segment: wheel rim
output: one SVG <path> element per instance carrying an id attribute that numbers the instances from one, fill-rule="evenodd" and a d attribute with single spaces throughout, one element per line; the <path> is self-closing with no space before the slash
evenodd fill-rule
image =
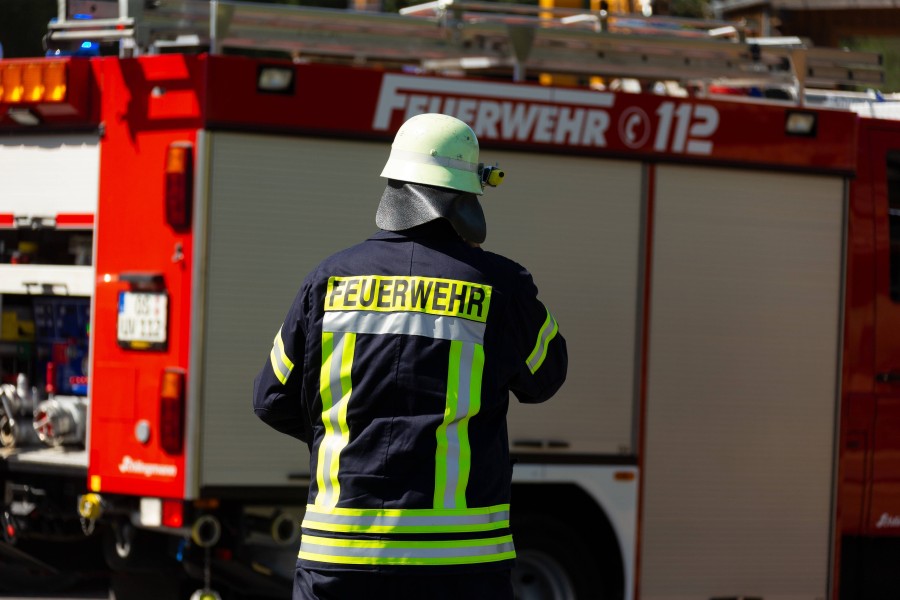
<path id="1" fill-rule="evenodd" d="M 512 578 L 516 600 L 575 600 L 574 588 L 570 577 L 564 566 L 552 556 L 544 552 L 533 550 L 517 551 L 516 567 L 513 569 Z"/>
<path id="2" fill-rule="evenodd" d="M 131 525 L 126 523 L 117 531 L 115 542 L 115 550 L 117 555 L 122 559 L 127 559 L 131 554 L 134 531 Z"/>

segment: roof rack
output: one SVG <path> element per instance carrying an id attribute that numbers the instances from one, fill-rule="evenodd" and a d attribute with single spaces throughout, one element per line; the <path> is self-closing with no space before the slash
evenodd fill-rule
<path id="1" fill-rule="evenodd" d="M 174 46 L 199 48 L 214 53 L 267 50 L 284 52 L 296 59 L 412 67 L 424 72 L 479 72 L 509 76 L 518 81 L 539 73 L 626 78 L 653 81 L 677 81 L 684 84 L 783 87 L 798 91 L 809 87 L 830 88 L 841 86 L 880 87 L 884 80 L 882 60 L 878 53 L 816 48 L 798 38 L 750 38 L 740 24 L 720 21 L 617 15 L 605 12 L 459 0 L 439 0 L 405 8 L 398 14 L 215 0 L 106 0 L 109 17 L 97 19 L 74 18 L 79 0 L 59 0 L 59 17 L 49 25 L 48 44 L 85 40 L 119 42 L 121 55 L 164 52 Z"/>

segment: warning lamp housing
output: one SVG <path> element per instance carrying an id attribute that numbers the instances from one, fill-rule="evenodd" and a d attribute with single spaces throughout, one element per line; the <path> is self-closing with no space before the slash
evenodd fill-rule
<path id="1" fill-rule="evenodd" d="M 0 126 L 34 126 L 44 124 L 55 126 L 66 125 L 84 126 L 99 124 L 99 105 L 91 100 L 96 86 L 92 67 L 89 59 L 72 57 L 49 57 L 25 59 L 7 59 L 0 62 Z"/>

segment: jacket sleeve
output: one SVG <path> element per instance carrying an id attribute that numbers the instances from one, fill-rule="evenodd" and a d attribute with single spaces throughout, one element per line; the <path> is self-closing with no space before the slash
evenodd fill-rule
<path id="1" fill-rule="evenodd" d="M 560 388 L 566 379 L 568 362 L 566 342 L 559 330 L 559 325 L 551 313 L 537 297 L 538 291 L 530 274 L 523 267 L 519 275 L 518 289 L 511 302 L 511 318 L 512 336 L 516 341 L 515 346 L 517 350 L 517 371 L 509 387 L 522 403 L 537 403 L 549 400 Z"/>
<path id="2" fill-rule="evenodd" d="M 308 443 L 311 436 L 311 427 L 302 400 L 304 354 L 307 328 L 309 282 L 305 281 L 281 327 L 275 335 L 272 348 L 266 361 L 254 382 L 253 401 L 253 410 L 261 420 L 276 430 Z"/>

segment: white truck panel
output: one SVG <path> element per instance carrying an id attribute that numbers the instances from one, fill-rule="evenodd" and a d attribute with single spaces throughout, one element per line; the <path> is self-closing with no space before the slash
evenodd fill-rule
<path id="1" fill-rule="evenodd" d="M 770 600 L 812 600 L 827 597 L 840 343 L 845 182 L 835 177 L 659 165 L 656 178 L 641 548 L 641 597 L 647 600 L 705 599 L 715 597 L 758 597 Z"/>
<path id="2" fill-rule="evenodd" d="M 59 213 L 96 213 L 99 183 L 99 136 L 94 133 L 74 134 L 13 136 L 0 138 L 0 213 L 32 217 L 54 217 Z"/>
<path id="3" fill-rule="evenodd" d="M 94 270 L 91 266 L 20 264 L 12 265 L 0 264 L 0 294 L 55 294 L 75 296 L 89 296 L 93 295 L 94 277 Z"/>
<path id="4" fill-rule="evenodd" d="M 497 189 L 488 189 L 482 198 L 489 229 L 485 248 L 505 255 L 526 266 L 533 275 L 541 298 L 555 317 L 567 342 L 570 362 L 567 381 L 558 395 L 542 405 L 521 405 L 512 397 L 509 417 L 510 439 L 514 449 L 528 450 L 529 446 L 519 447 L 515 442 L 563 442 L 569 445 L 562 452 L 615 455 L 634 453 L 635 370 L 641 264 L 642 172 L 641 163 L 591 158 L 482 150 L 482 160 L 507 168 L 506 181 Z"/>
<path id="5" fill-rule="evenodd" d="M 210 167 L 205 325 L 202 394 L 200 485 L 209 486 L 289 485 L 288 474 L 309 473 L 308 452 L 305 445 L 266 426 L 251 411 L 252 380 L 268 359 L 274 338 L 306 274 L 331 253 L 362 240 L 377 231 L 373 217 L 386 181 L 378 177 L 390 148 L 386 144 L 233 133 L 211 133 Z"/>

